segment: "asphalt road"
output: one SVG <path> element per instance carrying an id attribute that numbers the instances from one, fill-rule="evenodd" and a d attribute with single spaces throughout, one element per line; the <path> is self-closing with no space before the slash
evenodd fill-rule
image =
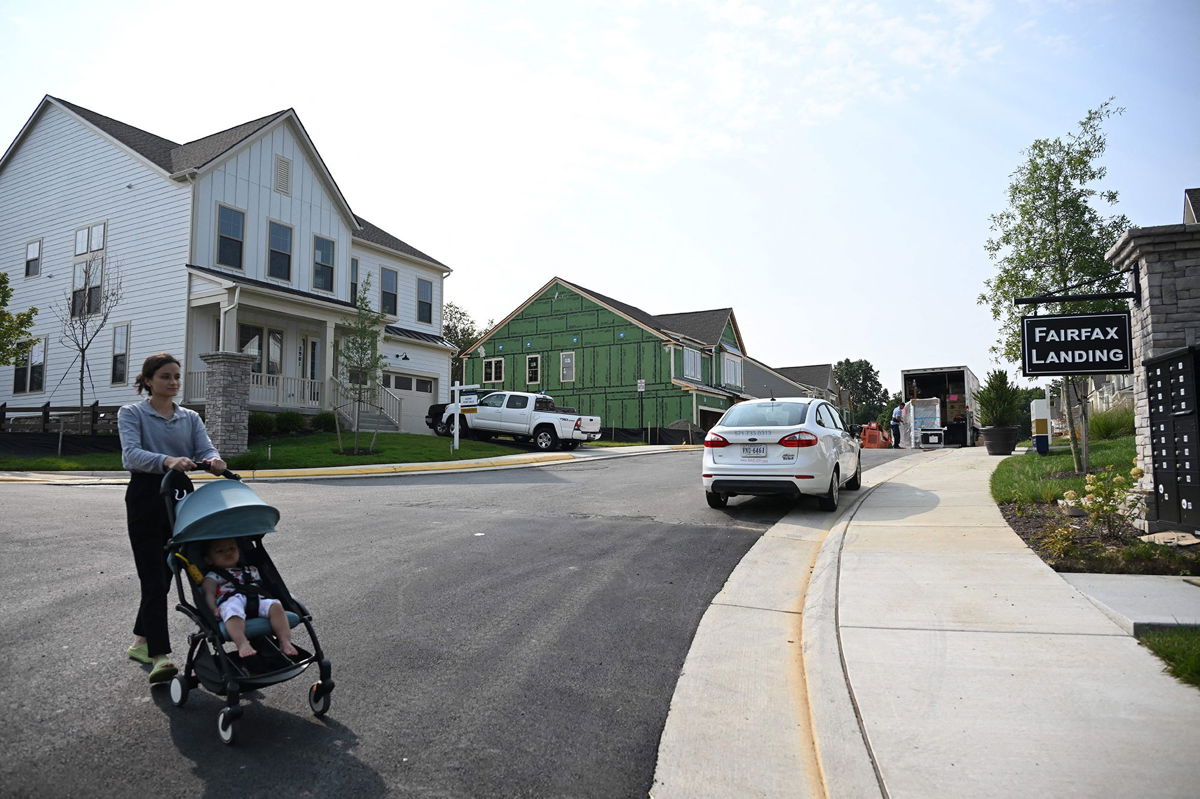
<path id="1" fill-rule="evenodd" d="M 707 508 L 698 482 L 699 453 L 690 451 L 519 470 L 376 479 L 253 484 L 257 492 L 284 513 L 280 531 L 265 542 L 293 591 L 309 604 L 337 683 L 328 717 L 315 719 L 306 706 L 307 675 L 248 696 L 235 748 L 220 745 L 215 730 L 221 699 L 197 689 L 184 708 L 172 708 L 164 690 L 147 688 L 144 668 L 124 658 L 138 589 L 124 532 L 123 487 L 8 485 L 0 486 L 0 571 L 6 587 L 0 623 L 0 696 L 7 711 L 0 774 L 5 796 L 213 795 L 386 796 L 646 796 L 652 778 L 658 742 L 676 680 L 700 616 L 748 547 L 791 506 L 774 499 L 736 498 L 725 512 Z M 181 658 L 188 626 L 182 614 L 172 613 L 173 642 Z M 900 453 L 865 451 L 867 466 Z"/>

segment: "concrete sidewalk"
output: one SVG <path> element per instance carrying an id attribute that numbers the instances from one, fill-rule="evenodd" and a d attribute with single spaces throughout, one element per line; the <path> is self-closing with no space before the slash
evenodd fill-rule
<path id="1" fill-rule="evenodd" d="M 997 463 L 982 447 L 926 453 L 889 464 L 890 475 L 871 470 L 875 486 L 845 522 L 834 527 L 822 546 L 805 603 L 805 659 L 817 754 L 828 796 L 951 797 L 1075 796 L 1080 797 L 1200 796 L 1200 757 L 1196 750 L 1200 719 L 1200 691 L 1165 674 L 1162 663 L 1073 585 L 1045 565 L 1008 527 L 988 492 L 988 480 Z M 1163 585 L 1186 603 L 1193 586 L 1169 581 Z M 844 702 L 821 695 L 841 689 Z M 831 659 L 827 649 L 836 642 L 839 657 Z M 1152 596 L 1144 607 L 1160 607 Z"/>
<path id="2" fill-rule="evenodd" d="M 973 448 L 917 453 L 864 472 L 862 491 L 842 493 L 843 509 L 833 520 L 803 504 L 767 532 L 738 565 L 701 620 L 682 670 L 663 732 L 651 795 L 657 799 L 751 797 L 913 797 L 1190 797 L 1200 795 L 1200 757 L 1195 753 L 1200 722 L 1200 691 L 1165 675 L 1162 664 L 1121 625 L 1200 618 L 1200 589 L 1177 578 L 1071 575 L 1088 596 L 1043 563 L 1007 525 L 987 490 L 990 476 L 1000 459 Z"/>

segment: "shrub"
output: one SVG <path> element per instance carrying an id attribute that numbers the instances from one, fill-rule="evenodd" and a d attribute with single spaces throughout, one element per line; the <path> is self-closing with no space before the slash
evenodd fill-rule
<path id="1" fill-rule="evenodd" d="M 1092 414 L 1089 420 L 1089 434 L 1092 439 L 1099 440 L 1106 440 L 1135 434 L 1135 418 L 1133 406 L 1126 404 L 1121 404 L 1104 411 L 1099 411 Z"/>
<path id="2" fill-rule="evenodd" d="M 993 370 L 988 374 L 986 382 L 975 395 L 976 408 L 982 426 L 1007 426 L 1017 424 L 1020 419 L 1020 408 L 1023 392 L 1014 384 L 1009 382 L 1007 370 Z"/>
<path id="3" fill-rule="evenodd" d="M 260 412 L 254 412 L 250 414 L 248 422 L 248 432 L 250 436 L 260 437 L 271 435 L 275 430 L 275 418 L 271 414 Z"/>
<path id="4" fill-rule="evenodd" d="M 275 431 L 281 434 L 289 434 L 301 431 L 305 428 L 305 421 L 303 415 L 295 411 L 284 411 L 275 415 L 274 420 Z"/>
<path id="5" fill-rule="evenodd" d="M 318 413 L 311 418 L 310 423 L 312 429 L 323 432 L 336 432 L 337 428 L 334 413 L 326 411 Z"/>

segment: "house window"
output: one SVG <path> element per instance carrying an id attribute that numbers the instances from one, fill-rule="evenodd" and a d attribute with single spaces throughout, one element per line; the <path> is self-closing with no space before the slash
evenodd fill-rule
<path id="1" fill-rule="evenodd" d="M 485 359 L 483 363 L 483 382 L 502 382 L 504 378 L 504 361 L 502 357 L 498 358 Z"/>
<path id="2" fill-rule="evenodd" d="M 283 331 L 251 325 L 239 324 L 239 351 L 253 356 L 256 360 L 252 365 L 252 372 L 274 375 L 281 373 L 283 353 Z"/>
<path id="3" fill-rule="evenodd" d="M 432 281 L 417 278 L 417 322 L 432 323 L 433 294 Z"/>
<path id="4" fill-rule="evenodd" d="M 574 382 L 575 378 L 575 352 L 564 352 L 560 354 L 560 382 Z"/>
<path id="5" fill-rule="evenodd" d="M 394 270 L 381 268 L 381 295 L 380 308 L 382 313 L 393 316 L 397 316 L 397 301 L 398 273 Z"/>
<path id="6" fill-rule="evenodd" d="M 274 191 L 286 195 L 290 195 L 291 191 L 291 170 L 292 164 L 291 160 L 281 155 L 276 155 L 274 164 L 273 185 Z"/>
<path id="7" fill-rule="evenodd" d="M 313 283 L 314 290 L 332 291 L 334 284 L 334 255 L 335 243 L 331 240 L 318 236 L 314 236 L 314 260 Z"/>
<path id="8" fill-rule="evenodd" d="M 116 385 L 124 385 L 128 379 L 128 359 L 129 323 L 114 325 L 113 332 L 111 384 Z"/>
<path id="9" fill-rule="evenodd" d="M 74 255 L 78 257 L 102 250 L 105 244 L 106 223 L 102 222 L 77 230 L 75 234 L 75 248 Z"/>
<path id="10" fill-rule="evenodd" d="M 358 299 L 359 269 L 359 259 L 355 258 L 351 258 L 350 265 L 350 300 L 356 304 Z"/>
<path id="11" fill-rule="evenodd" d="M 25 277 L 31 277 L 36 276 L 40 274 L 41 255 L 41 239 L 28 243 L 26 248 L 25 265 Z"/>
<path id="12" fill-rule="evenodd" d="M 269 225 L 269 252 L 268 275 L 273 278 L 286 281 L 291 281 L 292 238 L 293 232 L 290 227 L 271 221 Z"/>
<path id="13" fill-rule="evenodd" d="M 702 378 L 701 361 L 701 353 L 697 350 L 685 347 L 684 350 L 684 362 L 683 366 L 684 372 L 684 377 L 698 380 Z"/>
<path id="14" fill-rule="evenodd" d="M 528 355 L 526 358 L 526 382 L 529 384 L 536 384 L 540 382 L 540 355 Z"/>
<path id="15" fill-rule="evenodd" d="M 244 223 L 245 216 L 243 212 L 220 204 L 218 208 L 218 241 L 217 264 L 238 269 L 243 269 Z"/>
<path id="16" fill-rule="evenodd" d="M 103 258 L 95 258 L 74 264 L 71 306 L 71 317 L 76 318 L 100 312 L 103 274 Z"/>
<path id="17" fill-rule="evenodd" d="M 42 392 L 44 387 L 45 338 L 29 342 L 18 350 L 14 363 L 14 375 L 13 394 Z"/>
<path id="18" fill-rule="evenodd" d="M 725 385 L 740 387 L 743 386 L 742 377 L 742 363 L 741 359 L 726 354 L 723 358 L 723 381 Z"/>

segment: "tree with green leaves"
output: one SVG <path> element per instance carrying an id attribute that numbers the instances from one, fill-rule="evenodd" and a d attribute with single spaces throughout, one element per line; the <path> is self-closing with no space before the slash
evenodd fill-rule
<path id="1" fill-rule="evenodd" d="M 1118 192 L 1094 187 L 1106 177 L 1106 168 L 1098 163 L 1108 144 L 1102 126 L 1105 120 L 1124 112 L 1109 99 L 1088 113 L 1068 138 L 1038 139 L 1024 152 L 1027 160 L 1010 175 L 1007 209 L 990 216 L 991 235 L 984 247 L 997 266 L 997 274 L 985 282 L 977 304 L 989 306 L 993 319 L 1000 323 L 998 339 L 991 352 L 1004 360 L 1017 363 L 1021 356 L 1021 316 L 1029 313 L 1029 308 L 1013 304 L 1019 298 L 1068 293 L 1102 293 L 1122 290 L 1124 277 L 1115 273 L 1103 256 L 1130 224 L 1123 214 L 1104 216 L 1093 204 L 1114 205 Z M 1080 446 L 1076 446 L 1074 415 L 1067 412 L 1076 470 L 1082 472 L 1088 469 L 1086 377 L 1066 378 L 1066 407 L 1079 406 L 1081 415 Z M 1047 314 L 1104 312 L 1120 307 L 1113 300 L 1041 304 L 1039 311 Z"/>
<path id="2" fill-rule="evenodd" d="M 35 306 L 23 312 L 11 313 L 6 309 L 13 293 L 9 285 L 8 273 L 0 272 L 0 365 L 11 365 L 21 358 L 26 349 L 25 345 L 29 339 L 32 325 L 38 310 Z"/>
<path id="3" fill-rule="evenodd" d="M 377 393 L 380 389 L 380 374 L 387 359 L 379 351 L 380 336 L 383 325 L 383 314 L 372 310 L 370 303 L 370 280 L 369 275 L 361 283 L 355 302 L 355 316 L 343 319 L 345 332 L 339 343 L 338 355 L 339 373 L 343 378 L 343 384 L 354 407 L 354 452 L 358 452 L 361 410 L 364 404 L 374 406 Z M 375 437 L 373 435 L 370 450 L 374 447 Z M 339 449 L 342 449 L 339 432 Z"/>
<path id="4" fill-rule="evenodd" d="M 463 378 L 463 362 L 459 356 L 473 343 L 485 334 L 493 324 L 490 319 L 485 327 L 479 327 L 468 312 L 453 302 L 446 302 L 443 307 L 442 328 L 442 336 L 457 349 L 452 361 L 451 376 L 453 382 L 461 382 Z"/>
<path id="5" fill-rule="evenodd" d="M 857 422 L 866 422 L 877 418 L 888 401 L 889 396 L 881 383 L 878 371 L 866 359 L 852 360 L 847 358 L 836 363 L 833 368 L 834 375 L 838 384 L 848 392 L 852 419 Z"/>

